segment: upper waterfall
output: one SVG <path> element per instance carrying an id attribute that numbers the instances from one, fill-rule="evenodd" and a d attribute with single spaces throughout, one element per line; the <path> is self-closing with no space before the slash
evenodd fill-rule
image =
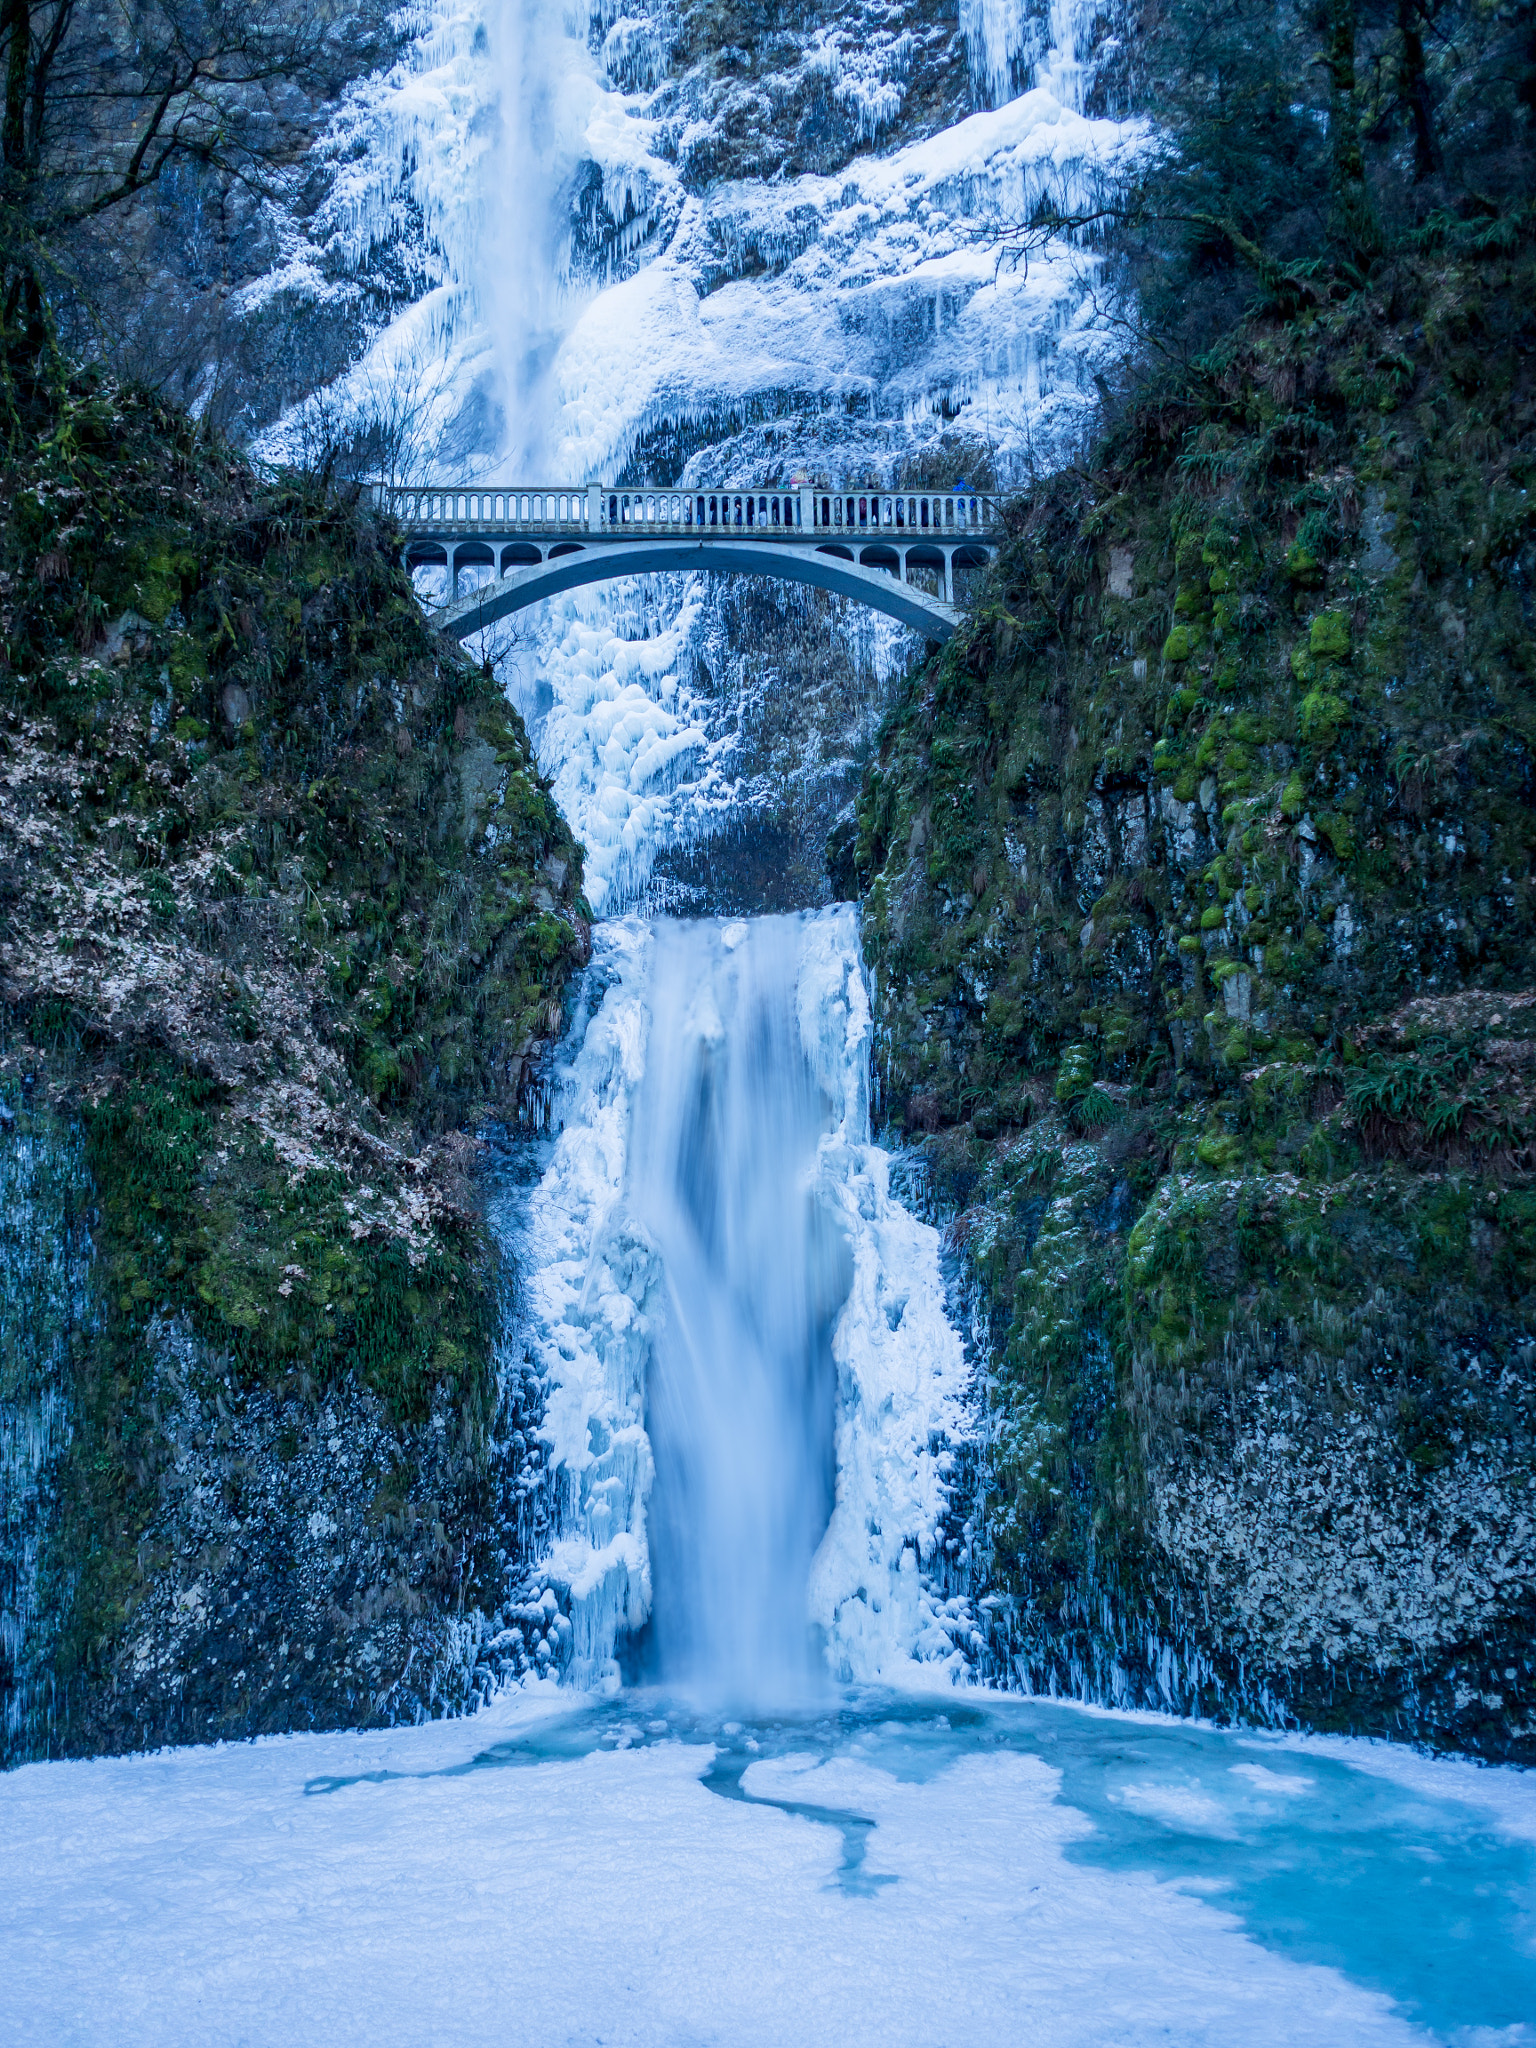
<path id="1" fill-rule="evenodd" d="M 789 103 L 816 92 L 874 122 L 881 153 L 759 178 L 703 179 L 700 167 L 732 146 L 723 116 L 690 80 L 668 77 L 670 34 L 658 8 L 636 5 L 618 25 L 594 0 L 536 9 L 530 0 L 430 0 L 397 63 L 349 92 L 320 151 L 334 182 L 308 234 L 248 296 L 318 285 L 310 244 L 362 273 L 391 248 L 409 248 L 421 285 L 323 401 L 328 415 L 383 430 L 397 468 L 417 479 L 438 465 L 533 473 L 566 484 L 614 474 L 657 426 L 692 427 L 784 398 L 888 420 L 900 445 L 921 446 L 964 410 L 1007 466 L 1028 465 L 1072 443 L 1093 400 L 1093 377 L 1120 348 L 1085 293 L 1093 258 L 1065 247 L 999 270 L 993 236 L 1048 190 L 1068 202 L 1096 189 L 1144 139 L 1143 125 L 1086 117 L 1079 46 L 1090 39 L 1080 0 L 1056 0 L 1044 17 L 1018 0 L 968 0 L 961 20 L 978 110 L 947 128 L 903 121 L 912 81 L 912 38 L 806 30 L 779 83 Z M 267 437 L 278 455 L 305 429 L 302 405 Z"/>

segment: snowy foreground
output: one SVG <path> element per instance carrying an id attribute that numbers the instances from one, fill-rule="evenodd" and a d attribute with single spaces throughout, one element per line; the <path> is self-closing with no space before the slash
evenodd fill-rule
<path id="1" fill-rule="evenodd" d="M 380 1734 L 301 1737 L 128 1759 L 30 1766 L 0 1781 L 0 2040 L 6 2043 L 389 2044 L 954 2044 L 1223 2044 L 1526 2043 L 1536 2032 L 1536 1778 L 1425 1760 L 1383 1745 L 1274 1739 L 973 1694 L 840 1696 L 821 1717 L 738 1727 L 645 1694 L 574 1702 L 545 1687 L 501 1700 L 472 1720 Z"/>

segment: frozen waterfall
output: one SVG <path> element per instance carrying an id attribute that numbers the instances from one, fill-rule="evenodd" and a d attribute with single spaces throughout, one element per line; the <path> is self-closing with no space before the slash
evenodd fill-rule
<path id="1" fill-rule="evenodd" d="M 814 1185 L 819 1143 L 833 1116 L 802 1047 L 795 1002 L 800 932 L 796 919 L 779 917 L 726 926 L 668 924 L 657 933 L 653 963 L 649 1073 L 636 1105 L 628 1198 L 650 1230 L 665 1275 L 653 1335 L 646 1411 L 655 1465 L 651 1516 L 654 1659 L 659 1676 L 756 1705 L 804 1684 L 812 1668 L 807 1597 L 811 1560 L 830 1517 L 833 1499 L 834 1374 L 830 1335 L 850 1281 L 847 1244 Z"/>
<path id="2" fill-rule="evenodd" d="M 554 1146 L 509 1248 L 523 1282 L 528 1360 L 541 1386 L 544 1496 L 535 1523 L 553 1533 L 519 1608 L 542 1655 L 583 1686 L 617 1685 L 626 1670 L 758 1699 L 820 1674 L 866 1680 L 915 1660 L 957 1671 L 973 1651 L 973 1620 L 939 1557 L 968 1541 L 951 1496 L 954 1450 L 971 1429 L 964 1350 L 946 1315 L 937 1235 L 892 1197 L 890 1159 L 869 1140 L 870 1017 L 854 910 L 682 927 L 621 915 L 644 898 L 658 853 L 707 843 L 762 799 L 708 648 L 714 610 L 700 577 L 568 594 L 482 647 L 523 709 L 560 806 L 584 844 L 597 950 L 553 1084 Z M 957 420 L 1005 476 L 1072 444 L 1119 344 L 1087 289 L 1093 253 L 1064 247 L 1001 267 L 987 237 L 1051 194 L 1081 197 L 1144 144 L 1142 127 L 1084 115 L 1085 0 L 964 0 L 954 18 L 972 78 L 970 115 L 935 131 L 909 91 L 912 38 L 869 36 L 855 19 L 789 32 L 779 56 L 803 88 L 827 89 L 883 147 L 780 178 L 688 181 L 685 165 L 731 139 L 660 6 L 579 0 L 427 0 L 394 66 L 351 91 L 323 148 L 340 168 L 313 231 L 363 272 L 377 249 L 413 245 L 431 282 L 328 397 L 342 415 L 394 424 L 403 470 L 612 477 L 660 430 L 704 433 L 685 474 L 800 458 L 723 425 L 786 391 L 803 395 L 796 442 L 828 476 L 930 456 Z M 905 637 L 854 622 L 877 679 L 905 665 Z M 773 251 L 771 263 L 726 262 L 719 251 Z"/>
<path id="3" fill-rule="evenodd" d="M 812 915 L 680 924 L 621 919 L 598 928 L 593 966 L 555 1085 L 553 1112 L 562 1128 L 513 1248 L 526 1277 L 528 1352 L 543 1381 L 553 1547 L 537 1574 L 570 1611 L 574 1683 L 616 1686 L 623 1656 L 693 1690 L 756 1705 L 806 1690 L 816 1675 L 867 1680 L 922 1661 L 958 1673 L 972 1650 L 973 1621 L 964 1601 L 937 1593 L 930 1568 L 947 1533 L 954 1448 L 971 1429 L 964 1350 L 946 1315 L 938 1235 L 891 1196 L 889 1157 L 868 1138 L 869 1013 L 855 911 L 842 906 Z"/>
<path id="4" fill-rule="evenodd" d="M 848 464 L 889 466 L 935 440 L 958 414 L 989 445 L 1000 475 L 1021 475 L 1075 445 L 1122 339 L 1099 315 L 1092 253 L 1062 246 L 1001 267 L 988 233 L 1026 216 L 1043 196 L 1084 205 L 1147 146 L 1146 125 L 1083 115 L 1084 59 L 1097 17 L 1085 0 L 961 0 L 958 16 L 976 111 L 933 134 L 908 101 L 910 38 L 861 38 L 858 24 L 786 33 L 784 61 L 799 91 L 820 78 L 890 145 L 835 169 L 689 188 L 678 154 L 731 146 L 719 113 L 684 121 L 671 99 L 669 14 L 657 1 L 426 0 L 397 18 L 406 38 L 395 63 L 348 89 L 314 155 L 326 192 L 312 219 L 289 226 L 280 262 L 239 294 L 243 314 L 280 291 L 340 309 L 380 266 L 404 264 L 416 288 L 323 398 L 324 420 L 381 434 L 399 476 L 493 474 L 575 482 L 616 475 L 658 428 L 693 429 L 796 391 L 809 407 L 880 419 L 879 445 L 852 435 Z M 305 400 L 261 437 L 267 457 L 292 458 L 316 427 Z M 773 252 L 768 264 L 720 276 L 721 250 Z M 815 454 L 837 471 L 840 451 L 817 440 Z"/>

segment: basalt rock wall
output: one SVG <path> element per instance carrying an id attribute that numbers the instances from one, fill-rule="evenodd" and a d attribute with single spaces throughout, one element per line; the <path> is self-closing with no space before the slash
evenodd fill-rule
<path id="1" fill-rule="evenodd" d="M 1136 400 L 1094 462 L 1016 504 L 1011 539 L 965 633 L 909 679 L 833 861 L 864 893 L 886 1103 L 895 1129 L 926 1157 L 989 1333 L 987 1513 L 994 1669 L 1032 1687 L 1458 1745 L 1492 1757 L 1535 1755 L 1536 1441 L 1536 977 L 1533 973 L 1532 615 L 1530 252 L 1483 257 L 1452 244 L 1250 320 L 1183 386 Z"/>
<path id="2" fill-rule="evenodd" d="M 5 477 L 0 591 L 1 1142 L 5 1189 L 0 1524 L 6 1538 L 0 1670 L 7 1758 L 417 1716 L 469 1697 L 482 1624 L 508 1583 L 525 1445 L 520 1377 L 498 1355 L 505 1287 L 477 1184 L 486 1121 L 512 1122 L 535 1049 L 561 1025 L 563 985 L 588 948 L 580 855 L 500 691 L 425 627 L 387 532 L 315 477 L 262 478 L 169 406 L 86 379 L 55 398 Z"/>

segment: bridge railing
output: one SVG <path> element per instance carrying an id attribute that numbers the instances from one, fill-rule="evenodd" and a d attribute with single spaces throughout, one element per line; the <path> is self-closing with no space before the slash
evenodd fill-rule
<path id="1" fill-rule="evenodd" d="M 924 540 L 953 541 L 995 532 L 1000 524 L 998 500 L 993 495 L 960 491 L 920 492 L 743 486 L 692 492 L 644 487 L 625 490 L 592 484 L 582 489 L 435 485 L 408 488 L 372 487 L 375 500 L 407 533 L 457 538 L 560 532 L 599 538 L 693 535 L 811 540 L 885 537 L 911 544 Z"/>
<path id="2" fill-rule="evenodd" d="M 440 485 L 398 487 L 370 486 L 373 501 L 407 531 L 445 535 L 498 534 L 529 530 L 546 532 L 556 527 L 574 532 L 589 530 L 594 509 L 592 492 L 586 488 L 523 488 Z"/>

